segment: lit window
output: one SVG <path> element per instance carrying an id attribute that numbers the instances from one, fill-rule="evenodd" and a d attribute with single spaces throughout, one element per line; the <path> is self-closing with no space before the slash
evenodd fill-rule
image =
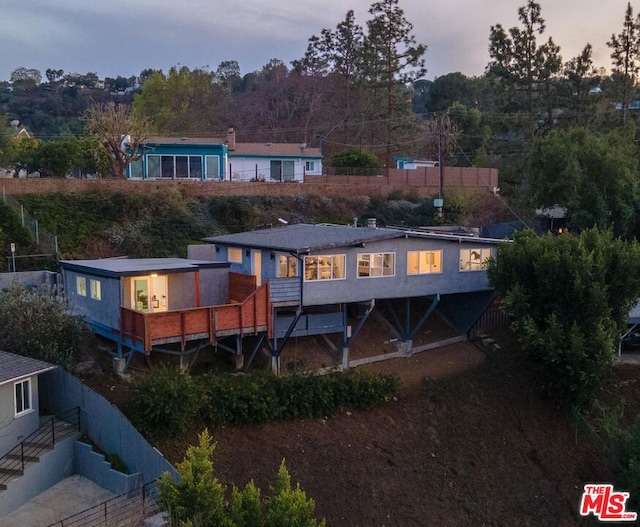
<path id="1" fill-rule="evenodd" d="M 32 411 L 31 384 L 29 379 L 20 382 L 16 382 L 14 386 L 15 388 L 15 415 L 16 417 Z"/>
<path id="2" fill-rule="evenodd" d="M 101 300 L 101 283 L 99 280 L 95 280 L 91 279 L 90 282 L 91 295 L 91 299 L 97 300 Z"/>
<path id="3" fill-rule="evenodd" d="M 228 248 L 228 262 L 238 263 L 242 263 L 243 260 L 242 251 L 240 248 L 230 248 L 232 247 Z"/>
<path id="4" fill-rule="evenodd" d="M 488 266 L 489 259 L 491 258 L 491 249 L 462 249 L 460 252 L 460 271 L 476 271 L 485 270 Z"/>
<path id="5" fill-rule="evenodd" d="M 442 272 L 442 251 L 409 251 L 407 255 L 407 274 L 410 275 L 440 273 Z"/>
<path id="6" fill-rule="evenodd" d="M 280 255 L 279 259 L 278 276 L 281 277 L 297 277 L 297 260 L 294 256 L 284 255 Z"/>
<path id="7" fill-rule="evenodd" d="M 358 256 L 358 277 L 372 277 L 395 276 L 395 253 L 373 253 L 369 254 L 361 253 Z"/>
<path id="8" fill-rule="evenodd" d="M 76 291 L 78 295 L 86 297 L 87 295 L 87 282 L 85 277 L 76 276 Z"/>
<path id="9" fill-rule="evenodd" d="M 345 279 L 345 255 L 320 255 L 318 256 L 306 256 L 304 261 L 305 267 L 305 281 L 328 280 Z"/>

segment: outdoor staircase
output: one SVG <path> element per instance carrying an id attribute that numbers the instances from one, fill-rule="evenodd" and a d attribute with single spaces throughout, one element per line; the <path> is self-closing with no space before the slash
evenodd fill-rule
<path id="1" fill-rule="evenodd" d="M 44 455 L 55 448 L 56 443 L 79 433 L 79 408 L 76 408 L 60 416 L 41 416 L 39 428 L 0 459 L 0 493 L 6 491 L 10 482 L 24 475 L 25 469 L 39 462 Z"/>

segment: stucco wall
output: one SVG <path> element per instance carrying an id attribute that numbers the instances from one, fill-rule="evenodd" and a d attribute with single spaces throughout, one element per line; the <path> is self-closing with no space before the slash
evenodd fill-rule
<path id="1" fill-rule="evenodd" d="M 486 271 L 460 271 L 460 249 L 489 248 L 496 246 L 473 242 L 473 238 L 465 239 L 464 244 L 457 241 L 436 240 L 424 238 L 398 238 L 391 240 L 368 242 L 364 248 L 341 248 L 323 251 L 315 254 L 329 255 L 346 254 L 345 279 L 309 281 L 304 281 L 303 303 L 308 306 L 348 302 L 366 301 L 373 298 L 380 299 L 447 294 L 486 290 L 490 288 Z M 382 277 L 357 277 L 358 253 L 390 252 L 395 253 L 395 275 Z M 407 251 L 432 251 L 443 250 L 442 273 L 407 275 Z M 277 276 L 277 252 L 275 259 L 271 259 L 269 250 L 263 250 L 262 271 L 264 280 Z M 233 264 L 231 270 L 235 272 L 249 273 L 249 258 L 243 249 L 243 264 Z M 226 259 L 227 251 L 226 246 L 220 245 L 219 258 Z"/>
<path id="2" fill-rule="evenodd" d="M 14 389 L 15 381 L 10 382 L 0 385 L 0 457 L 8 452 L 23 440 L 38 429 L 39 425 L 39 411 L 38 380 L 38 376 L 31 376 L 31 391 L 33 411 L 15 418 L 15 402 Z"/>
<path id="3" fill-rule="evenodd" d="M 169 311 L 191 308 L 195 307 L 196 289 L 196 281 L 194 272 L 187 272 L 185 273 L 177 273 L 169 275 L 168 280 L 168 307 Z"/>
<path id="4" fill-rule="evenodd" d="M 66 269 L 63 271 L 65 290 L 65 296 L 68 300 L 74 312 L 112 328 L 119 328 L 121 297 L 120 279 L 116 278 L 94 277 L 86 273 L 82 273 Z M 90 281 L 92 279 L 100 281 L 101 299 L 98 300 L 91 298 Z M 77 293 L 76 281 L 76 277 L 86 277 L 87 295 L 83 296 Z"/>
<path id="5" fill-rule="evenodd" d="M 223 305 L 229 303 L 229 280 L 228 278 L 229 268 L 224 268 L 220 269 L 200 269 L 200 306 Z"/>

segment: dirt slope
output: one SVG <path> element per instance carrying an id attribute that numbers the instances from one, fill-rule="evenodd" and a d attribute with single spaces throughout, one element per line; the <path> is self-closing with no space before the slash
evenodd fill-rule
<path id="1" fill-rule="evenodd" d="M 585 435 L 575 428 L 568 416 L 542 397 L 538 374 L 520 354 L 503 349 L 480 352 L 472 343 L 461 343 L 403 358 L 376 364 L 376 368 L 397 373 L 406 381 L 401 398 L 369 413 L 346 412 L 329 419 L 276 423 L 252 427 L 229 427 L 213 431 L 218 444 L 214 459 L 217 477 L 225 483 L 243 486 L 251 479 L 266 490 L 284 457 L 293 478 L 315 499 L 318 515 L 326 518 L 328 525 L 349 527 L 390 526 L 566 526 L 598 524 L 595 520 L 580 518 L 577 513 L 583 484 L 596 481 L 608 482 L 612 479 L 599 454 L 589 444 Z M 196 442 L 196 431 L 184 440 L 156 445 L 173 462 L 181 461 L 187 444 Z M 430 377 L 425 390 L 423 378 Z"/>

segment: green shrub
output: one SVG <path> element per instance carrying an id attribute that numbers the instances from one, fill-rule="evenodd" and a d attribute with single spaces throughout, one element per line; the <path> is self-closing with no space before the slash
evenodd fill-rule
<path id="1" fill-rule="evenodd" d="M 111 464 L 112 469 L 120 472 L 124 474 L 128 474 L 128 470 L 126 465 L 120 457 L 116 453 L 113 453 L 105 455 L 105 460 Z"/>
<path id="2" fill-rule="evenodd" d="M 75 363 L 85 332 L 84 325 L 79 317 L 72 314 L 63 298 L 47 290 L 20 286 L 14 286 L 0 293 L 0 349 L 20 355 L 27 356 L 57 364 L 67 369 L 71 369 Z"/>
<path id="3" fill-rule="evenodd" d="M 315 418 L 333 415 L 338 408 L 343 407 L 365 410 L 389 400 L 399 392 L 400 380 L 395 376 L 375 374 L 371 372 L 350 370 L 346 372 L 323 375 L 311 375 L 298 373 L 283 377 L 276 377 L 269 373 L 253 373 L 240 376 L 222 375 L 207 375 L 204 383 L 207 403 L 203 409 L 204 417 L 208 425 L 213 427 L 228 424 L 240 424 L 259 423 L 271 420 L 287 420 L 305 417 Z"/>
<path id="4" fill-rule="evenodd" d="M 140 378 L 134 382 L 132 399 L 127 408 L 127 413 L 133 424 L 143 433 L 155 436 L 171 437 L 184 433 L 194 427 L 200 411 L 203 406 L 203 392 L 198 382 L 188 372 L 169 366 L 159 366 L 149 376 Z"/>
<path id="5" fill-rule="evenodd" d="M 229 424 L 253 424 L 276 420 L 289 420 L 299 418 L 315 418 L 333 415 L 338 408 L 345 407 L 361 410 L 365 410 L 389 400 L 399 392 L 400 382 L 398 377 L 354 370 L 326 375 L 293 374 L 279 378 L 268 372 L 257 372 L 243 375 L 217 374 L 207 374 L 200 377 L 193 377 L 187 373 L 167 366 L 157 368 L 151 375 L 135 381 L 132 399 L 126 410 L 131 421 L 141 432 L 158 437 L 173 437 L 184 433 L 195 426 L 199 416 L 211 428 Z"/>

